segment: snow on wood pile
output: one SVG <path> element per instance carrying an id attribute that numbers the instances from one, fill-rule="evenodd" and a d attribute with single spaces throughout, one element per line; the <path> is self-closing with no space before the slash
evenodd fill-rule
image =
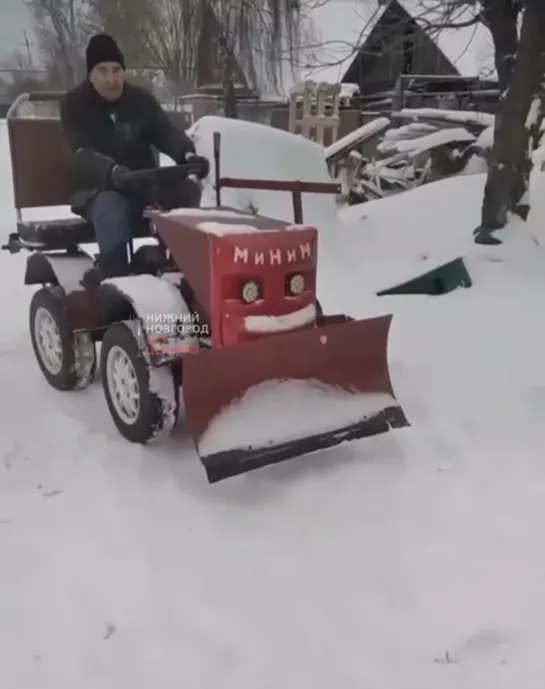
<path id="1" fill-rule="evenodd" d="M 390 129 L 384 133 L 383 140 L 391 142 L 401 140 L 412 139 L 432 133 L 438 130 L 437 126 L 417 121 L 403 126 Z"/>
<path id="2" fill-rule="evenodd" d="M 416 121 L 399 127 L 394 127 L 385 132 L 381 141 L 377 144 L 378 160 L 365 161 L 355 150 L 347 157 L 340 173 L 344 200 L 350 204 L 363 202 L 402 192 L 423 184 L 455 174 L 467 174 L 486 171 L 486 160 L 478 160 L 468 167 L 469 160 L 476 155 L 481 157 L 477 140 L 477 132 L 473 133 L 470 125 L 456 127 L 454 122 L 444 120 L 436 124 Z"/>
<path id="3" fill-rule="evenodd" d="M 378 147 L 381 152 L 387 153 L 397 152 L 399 153 L 404 152 L 411 156 L 414 156 L 438 147 L 456 143 L 468 143 L 476 141 L 476 137 L 469 132 L 464 128 L 446 128 L 414 139 L 410 139 L 389 141 L 383 141 Z"/>
<path id="4" fill-rule="evenodd" d="M 481 128 L 485 128 L 494 125 L 495 118 L 493 114 L 477 111 L 444 110 L 431 108 L 423 108 L 417 109 L 404 108 L 404 109 L 391 113 L 394 118 L 416 119 L 425 119 L 441 121 L 462 123 L 477 126 Z"/>
<path id="5" fill-rule="evenodd" d="M 333 143 L 325 149 L 325 156 L 327 163 L 332 162 L 332 159 L 337 158 L 347 153 L 361 144 L 385 130 L 391 123 L 389 119 L 385 117 L 379 117 L 365 124 Z"/>

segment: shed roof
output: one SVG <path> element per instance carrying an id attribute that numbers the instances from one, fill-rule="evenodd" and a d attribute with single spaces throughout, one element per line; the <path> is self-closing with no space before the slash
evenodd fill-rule
<path id="1" fill-rule="evenodd" d="M 434 29 L 432 24 L 444 23 L 444 13 L 438 0 L 397 0 L 401 5 L 417 23 L 425 29 L 441 51 L 457 70 L 462 77 L 478 77 L 495 78 L 494 51 L 493 43 L 489 30 L 482 22 L 478 21 L 470 26 L 458 26 L 454 28 Z M 472 21 L 475 17 L 475 11 L 468 7 L 462 7 L 454 11 L 450 19 L 453 24 L 458 25 Z"/>
<path id="2" fill-rule="evenodd" d="M 464 27 L 438 29 L 434 27 L 444 18 L 440 0 L 303 0 L 302 7 L 303 46 L 296 64 L 292 69 L 286 56 L 283 68 L 281 95 L 286 94 L 294 83 L 308 79 L 333 83 L 339 82 L 355 57 L 359 48 L 364 44 L 390 4 L 397 2 L 428 34 L 462 77 L 478 77 L 495 78 L 494 55 L 492 40 L 487 28 L 480 22 Z M 452 21 L 455 25 L 471 21 L 474 15 L 472 9 L 460 8 L 455 12 Z M 264 78 L 261 90 L 263 94 L 278 95 L 278 90 L 267 86 Z"/>

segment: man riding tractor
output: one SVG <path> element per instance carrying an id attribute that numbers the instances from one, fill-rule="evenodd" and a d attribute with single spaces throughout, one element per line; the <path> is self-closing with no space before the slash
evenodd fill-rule
<path id="1" fill-rule="evenodd" d="M 86 50 L 87 77 L 82 83 L 66 93 L 61 106 L 61 119 L 64 135 L 73 155 L 75 179 L 75 192 L 71 202 L 73 212 L 92 223 L 99 249 L 98 266 L 101 279 L 126 275 L 129 270 L 128 247 L 131 237 L 148 235 L 149 226 L 142 214 L 153 193 L 155 201 L 165 210 L 182 207 L 198 207 L 201 199 L 200 183 L 188 177 L 156 185 L 156 177 L 145 173 L 135 176 L 134 171 L 158 168 L 156 150 L 168 156 L 178 165 L 195 164 L 198 179 L 204 179 L 210 171 L 207 159 L 196 155 L 194 145 L 187 135 L 176 128 L 154 96 L 149 91 L 126 81 L 124 58 L 115 40 L 107 34 L 98 34 L 91 39 Z"/>

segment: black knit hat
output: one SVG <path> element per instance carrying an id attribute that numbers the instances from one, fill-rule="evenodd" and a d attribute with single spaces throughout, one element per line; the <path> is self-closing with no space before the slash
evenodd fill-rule
<path id="1" fill-rule="evenodd" d="M 115 40 L 109 34 L 99 34 L 92 37 L 86 50 L 86 62 L 88 75 L 98 64 L 106 62 L 114 62 L 120 64 L 121 68 L 125 69 L 124 57 Z"/>

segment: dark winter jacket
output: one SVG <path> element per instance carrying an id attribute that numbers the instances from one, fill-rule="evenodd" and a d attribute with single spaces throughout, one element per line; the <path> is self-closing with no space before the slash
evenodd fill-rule
<path id="1" fill-rule="evenodd" d="M 187 152 L 194 152 L 194 147 L 188 136 L 176 128 L 153 95 L 141 87 L 126 83 L 122 96 L 116 102 L 109 102 L 100 97 L 90 82 L 86 81 L 65 94 L 61 107 L 61 119 L 64 135 L 72 153 L 80 152 L 74 159 L 75 189 L 72 206 L 75 213 L 82 213 L 91 199 L 100 191 L 109 187 L 111 170 L 116 164 L 125 166 L 132 170 L 151 168 L 158 166 L 157 151 L 169 156 L 178 164 L 184 164 Z"/>

